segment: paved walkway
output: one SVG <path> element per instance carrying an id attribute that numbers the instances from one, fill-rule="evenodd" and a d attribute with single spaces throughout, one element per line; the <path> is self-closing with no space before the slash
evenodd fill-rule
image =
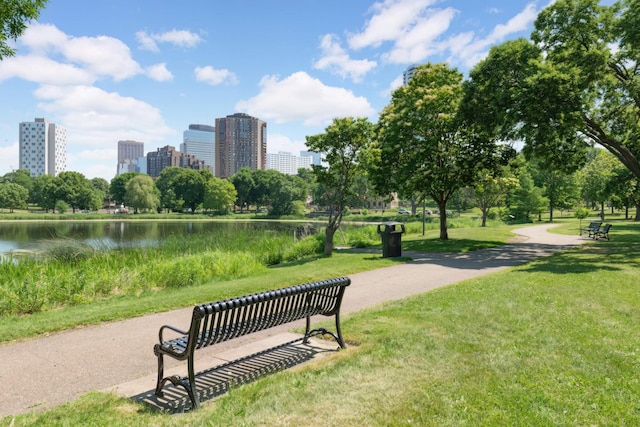
<path id="1" fill-rule="evenodd" d="M 0 416 L 13 415 L 46 409 L 71 401 L 92 390 L 113 390 L 125 396 L 131 396 L 154 389 L 157 364 L 153 351 L 159 327 L 165 324 L 188 327 L 192 309 L 187 308 L 122 321 L 75 329 L 19 343 L 0 345 L 0 385 Z M 463 254 L 415 253 L 403 253 L 413 258 L 412 262 L 351 275 L 352 284 L 346 291 L 342 306 L 342 316 L 393 299 L 399 299 L 471 278 L 488 274 L 572 247 L 587 241 L 584 237 L 560 235 L 546 232 L 553 225 L 546 224 L 514 230 L 522 237 L 522 241 L 500 247 Z M 291 337 L 287 333 L 294 325 L 289 324 L 217 345 L 215 350 L 218 354 L 226 352 L 231 357 L 253 354 L 259 343 L 271 342 L 275 336 Z M 195 358 L 204 366 L 195 369 L 207 368 L 208 356 Z M 166 359 L 168 368 L 175 368 L 177 364 Z"/>

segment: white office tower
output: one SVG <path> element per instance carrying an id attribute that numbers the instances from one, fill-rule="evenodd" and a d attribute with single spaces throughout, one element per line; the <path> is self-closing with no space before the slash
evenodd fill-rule
<path id="1" fill-rule="evenodd" d="M 198 124 L 190 124 L 188 130 L 183 131 L 183 142 L 180 146 L 180 152 L 194 156 L 198 159 L 204 161 L 205 165 L 209 166 L 213 169 L 215 175 L 215 127 L 213 126 Z"/>
<path id="2" fill-rule="evenodd" d="M 296 175 L 301 168 L 307 169 L 311 169 L 312 157 L 299 157 L 287 152 L 282 152 L 282 151 L 275 154 L 271 153 L 267 153 L 267 169 L 273 169 L 285 174 L 292 175 Z"/>
<path id="3" fill-rule="evenodd" d="M 48 174 L 54 176 L 66 170 L 66 128 L 49 122 L 43 118 L 36 118 L 34 122 L 22 122 L 19 126 L 19 168 L 28 170 L 32 177 Z"/>

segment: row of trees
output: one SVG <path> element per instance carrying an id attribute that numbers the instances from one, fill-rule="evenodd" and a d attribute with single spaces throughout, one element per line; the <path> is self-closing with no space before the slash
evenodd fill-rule
<path id="1" fill-rule="evenodd" d="M 535 21 L 531 40 L 517 39 L 492 48 L 487 58 L 474 67 L 468 80 L 464 81 L 461 74 L 444 64 L 428 64 L 419 68 L 408 84 L 397 89 L 373 129 L 353 120 L 345 133 L 345 124 L 335 120 L 322 136 L 307 138 L 307 145 L 320 152 L 322 147 L 328 154 L 329 165 L 318 178 L 341 187 L 334 200 L 335 207 L 341 206 L 357 172 L 352 166 L 361 153 L 371 152 L 368 173 L 379 195 L 393 192 L 419 201 L 429 197 L 436 201 L 441 212 L 446 212 L 447 201 L 462 188 L 491 183 L 504 176 L 515 153 L 505 142 L 519 140 L 524 142 L 524 153 L 527 159 L 537 162 L 549 182 L 551 211 L 559 201 L 555 197 L 559 176 L 571 174 L 587 164 L 589 147 L 598 144 L 610 152 L 637 181 L 640 177 L 640 34 L 640 0 L 619 0 L 608 6 L 601 6 L 597 0 L 558 0 L 542 11 Z M 440 239 L 448 239 L 446 218 L 441 217 Z M 327 241 L 331 241 L 329 233 L 336 230 L 333 225 L 327 231 Z M 357 128 L 361 129 L 357 137 L 352 133 Z M 602 200 L 602 195 L 594 195 L 595 200 Z M 521 189 L 530 185 L 521 181 Z"/>

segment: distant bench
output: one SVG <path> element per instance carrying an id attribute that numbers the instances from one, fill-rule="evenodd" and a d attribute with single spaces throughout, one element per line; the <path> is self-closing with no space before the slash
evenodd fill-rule
<path id="1" fill-rule="evenodd" d="M 182 386 L 187 392 L 194 408 L 199 407 L 195 380 L 194 355 L 196 350 L 266 329 L 306 318 L 306 327 L 303 342 L 307 342 L 310 337 L 320 334 L 329 334 L 337 341 L 341 348 L 346 348 L 341 332 L 339 314 L 344 291 L 351 281 L 347 276 L 243 296 L 200 305 L 194 307 L 189 330 L 184 331 L 169 325 L 162 326 L 159 331 L 159 343 L 154 345 L 154 352 L 158 359 L 158 376 L 155 394 L 159 397 L 163 395 L 162 389 L 168 380 L 176 386 Z M 188 360 L 188 377 L 173 376 L 164 378 L 164 355 L 180 360 Z M 315 315 L 335 316 L 336 333 L 323 328 L 311 330 L 310 317 Z M 163 332 L 167 329 L 179 334 L 177 338 L 165 340 Z"/>
<path id="2" fill-rule="evenodd" d="M 588 227 L 579 229 L 581 236 L 583 231 L 588 233 L 588 237 L 592 237 L 595 238 L 602 224 L 602 221 L 594 221 L 590 223 Z"/>
<path id="3" fill-rule="evenodd" d="M 595 232 L 594 238 L 596 239 L 601 238 L 605 238 L 610 241 L 609 235 L 609 231 L 612 225 L 610 224 L 605 224 L 602 228 Z"/>

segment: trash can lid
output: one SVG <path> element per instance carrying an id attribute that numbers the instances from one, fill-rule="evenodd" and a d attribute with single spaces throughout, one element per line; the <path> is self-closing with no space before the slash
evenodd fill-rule
<path id="1" fill-rule="evenodd" d="M 378 225 L 377 229 L 378 233 L 386 232 L 391 233 L 404 233 L 405 230 L 404 223 L 393 221 L 388 221 L 390 222 L 385 222 Z"/>

